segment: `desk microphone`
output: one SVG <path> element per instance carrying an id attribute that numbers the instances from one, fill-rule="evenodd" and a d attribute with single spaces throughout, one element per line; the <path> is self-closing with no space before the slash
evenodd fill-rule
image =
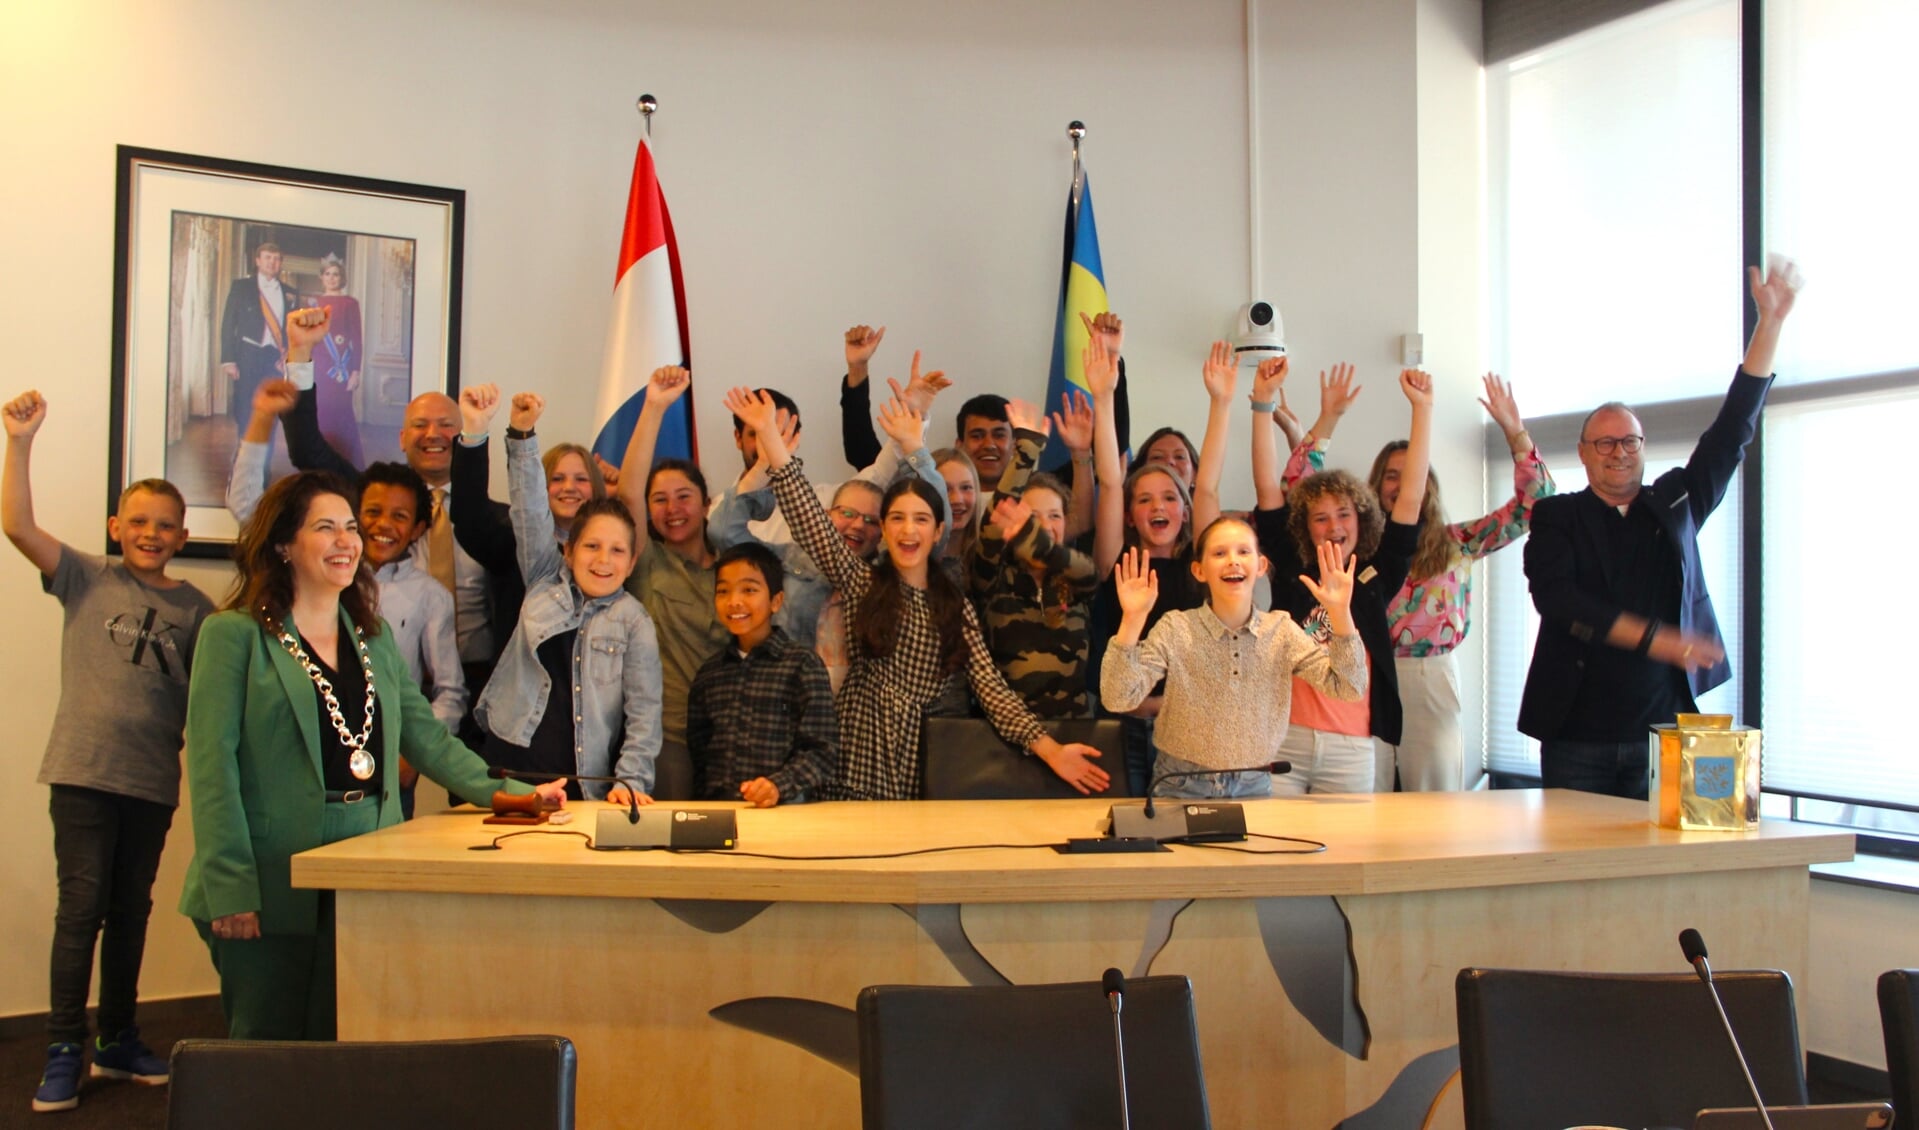
<path id="1" fill-rule="evenodd" d="M 1109 839 L 1076 850 L 1103 851 L 1158 851 L 1162 842 L 1202 843 L 1244 841 L 1247 837 L 1244 809 L 1236 802 L 1178 797 L 1165 813 L 1158 810 L 1152 793 L 1160 784 L 1177 779 L 1214 775 L 1224 772 L 1249 772 L 1290 773 L 1292 763 L 1282 760 L 1243 769 L 1214 770 L 1210 769 L 1164 773 L 1152 778 L 1143 804 L 1114 804 L 1109 811 Z"/>
<path id="2" fill-rule="evenodd" d="M 1758 1112 L 1767 1130 L 1773 1130 L 1773 1123 L 1749 1069 L 1748 1063 L 1732 1026 L 1714 982 L 1705 944 L 1697 929 L 1685 928 L 1678 937 L 1682 952 L 1709 990 Z"/>
<path id="3" fill-rule="evenodd" d="M 1102 987 L 1110 1005 L 1113 1023 L 1122 1123 L 1122 1130 L 1130 1130 L 1130 1107 L 1127 1089 L 1121 1015 L 1123 1005 L 1124 977 L 1118 968 L 1107 968 L 1102 977 Z"/>
<path id="4" fill-rule="evenodd" d="M 491 765 L 488 770 L 488 777 L 497 780 L 511 779 L 537 783 L 559 780 L 582 782 L 612 783 L 625 786 L 629 790 L 628 823 L 638 824 L 640 819 L 637 795 L 644 791 L 635 784 L 614 776 L 597 776 L 574 774 L 563 774 L 540 771 L 524 771 Z"/>

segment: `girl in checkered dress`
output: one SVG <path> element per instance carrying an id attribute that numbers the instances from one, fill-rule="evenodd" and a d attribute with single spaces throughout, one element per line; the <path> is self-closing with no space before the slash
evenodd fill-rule
<path id="1" fill-rule="evenodd" d="M 938 494 L 915 477 L 893 484 L 882 500 L 882 555 L 871 565 L 855 556 L 836 532 L 778 426 L 776 405 L 764 395 L 741 388 L 728 392 L 726 406 L 756 433 L 780 507 L 800 544 L 854 612 L 848 631 L 850 670 L 837 697 L 842 752 L 837 775 L 823 790 L 828 799 L 915 799 L 919 796 L 921 715 L 925 706 L 936 698 L 946 677 L 963 668 L 995 728 L 1012 745 L 1030 751 L 1081 792 L 1103 791 L 1109 778 L 1092 760 L 1099 752 L 1083 744 L 1056 742 L 1004 682 L 987 651 L 970 604 L 935 559 L 942 528 Z M 888 411 L 909 414 L 921 428 L 924 421 L 896 402 Z"/>

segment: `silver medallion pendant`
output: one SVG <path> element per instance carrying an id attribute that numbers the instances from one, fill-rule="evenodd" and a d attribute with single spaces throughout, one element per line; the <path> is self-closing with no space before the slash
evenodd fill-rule
<path id="1" fill-rule="evenodd" d="M 371 779 L 375 770 L 375 762 L 374 757 L 362 749 L 354 749 L 349 758 L 349 769 L 354 779 L 363 781 Z"/>

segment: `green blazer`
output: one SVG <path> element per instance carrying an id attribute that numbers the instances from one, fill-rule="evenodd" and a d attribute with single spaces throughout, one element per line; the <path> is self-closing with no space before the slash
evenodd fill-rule
<path id="1" fill-rule="evenodd" d="M 290 886 L 290 858 L 321 843 L 325 793 L 320 762 L 318 692 L 305 672 L 258 620 L 241 611 L 225 611 L 206 618 L 199 633 L 190 680 L 185 733 L 186 762 L 195 844 L 178 909 L 200 922 L 247 911 L 258 911 L 264 934 L 314 933 L 319 892 Z M 407 671 L 388 630 L 367 640 L 381 722 L 379 827 L 400 823 L 398 757 L 464 799 L 487 807 L 495 790 L 526 793 L 528 785 L 489 780 L 485 763 L 447 730 Z M 351 640 L 350 623 L 342 610 L 342 640 Z"/>

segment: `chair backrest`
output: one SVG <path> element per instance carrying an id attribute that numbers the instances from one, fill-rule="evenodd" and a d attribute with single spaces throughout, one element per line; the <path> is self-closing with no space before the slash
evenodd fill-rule
<path id="1" fill-rule="evenodd" d="M 517 1036 L 482 1039 L 378 1043 L 247 1041 L 190 1039 L 178 1042 L 172 1051 L 168 1119 L 169 1130 L 380 1130 L 442 1126 L 473 1130 L 570 1130 L 574 1125 L 576 1054 L 571 1041 L 557 1036 Z"/>
<path id="2" fill-rule="evenodd" d="M 1004 743 L 987 719 L 932 717 L 924 719 L 922 731 L 923 798 L 931 800 L 1054 799 L 1081 799 L 1082 795 L 1055 774 L 1044 761 Z M 1081 742 L 1100 750 L 1099 765 L 1108 772 L 1111 784 L 1098 798 L 1130 798 L 1125 771 L 1121 722 L 1117 719 L 1074 719 L 1046 724 L 1047 731 L 1061 742 Z"/>
<path id="3" fill-rule="evenodd" d="M 1885 972 L 1878 980 L 1878 995 L 1896 1126 L 1919 1126 L 1919 970 L 1905 969 Z"/>
<path id="4" fill-rule="evenodd" d="M 655 800 L 678 801 L 698 799 L 694 797 L 694 775 L 689 752 L 682 743 L 667 742 L 663 744 L 655 762 L 655 778 L 652 796 Z"/>
<path id="5" fill-rule="evenodd" d="M 979 987 L 876 986 L 863 989 L 858 999 L 863 1126 L 868 1130 L 1059 1128 L 1120 1125 L 1118 1073 L 1110 1007 L 1099 982 L 1029 986 Z M 1127 1089 L 1133 1126 L 1203 1128 L 1210 1126 L 1189 981 L 1183 975 L 1139 978 L 1127 982 L 1122 1013 Z"/>
<path id="6" fill-rule="evenodd" d="M 1751 1106 L 1750 1094 L 1707 987 L 1692 974 L 1589 974 L 1466 968 L 1458 974 L 1456 992 L 1463 1097 L 1467 1130 L 1521 1130 L 1589 1124 L 1624 1126 L 1690 1126 L 1700 1108 Z M 1790 979 L 1780 971 L 1717 972 L 1714 979 L 1766 1104 L 1805 1104 L 1807 1094 Z"/>

